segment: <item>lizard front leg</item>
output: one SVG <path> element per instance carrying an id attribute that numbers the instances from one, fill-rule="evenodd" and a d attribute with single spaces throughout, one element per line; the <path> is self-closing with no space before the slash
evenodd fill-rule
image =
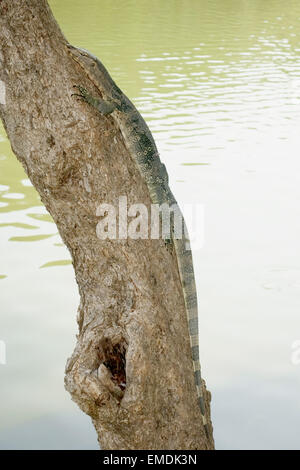
<path id="1" fill-rule="evenodd" d="M 112 113 L 117 107 L 115 103 L 98 98 L 93 97 L 85 88 L 80 85 L 73 85 L 75 86 L 73 87 L 78 89 L 79 93 L 74 93 L 70 96 L 76 96 L 80 98 L 84 101 L 92 106 L 105 116 L 106 116 Z"/>

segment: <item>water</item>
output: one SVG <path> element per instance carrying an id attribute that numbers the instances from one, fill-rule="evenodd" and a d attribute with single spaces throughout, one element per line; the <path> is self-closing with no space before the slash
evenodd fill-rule
<path id="1" fill-rule="evenodd" d="M 124 92 L 133 100 L 149 124 L 169 173 L 171 186 L 179 202 L 200 203 L 205 205 L 205 246 L 194 254 L 198 290 L 200 302 L 201 350 L 203 374 L 213 395 L 212 412 L 217 449 L 299 449 L 300 403 L 299 399 L 300 367 L 291 361 L 293 342 L 300 339 L 300 261 L 299 250 L 300 228 L 300 199 L 298 141 L 300 118 L 300 51 L 299 32 L 300 4 L 296 1 L 225 0 L 221 1 L 198 0 L 108 1 L 51 0 L 50 4 L 59 23 L 71 43 L 88 49 L 101 59 Z M 10 149 L 4 132 L 1 128 L 0 157 L 0 292 L 1 303 L 0 338 L 7 344 L 7 366 L 0 365 L 0 448 L 97 448 L 96 437 L 88 418 L 79 411 L 63 388 L 63 365 L 73 349 L 77 327 L 75 321 L 78 296 L 68 252 L 62 244 L 55 227 Z"/>

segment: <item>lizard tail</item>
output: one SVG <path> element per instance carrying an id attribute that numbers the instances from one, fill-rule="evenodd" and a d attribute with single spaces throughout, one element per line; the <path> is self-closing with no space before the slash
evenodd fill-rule
<path id="1" fill-rule="evenodd" d="M 184 235 L 182 239 L 174 239 L 174 244 L 177 256 L 178 268 L 182 285 L 186 310 L 191 348 L 195 382 L 200 410 L 205 431 L 207 438 L 209 437 L 208 424 L 206 419 L 206 415 L 202 384 L 199 354 L 198 320 L 197 296 L 193 266 L 192 253 L 190 249 L 186 226 L 184 225 Z"/>

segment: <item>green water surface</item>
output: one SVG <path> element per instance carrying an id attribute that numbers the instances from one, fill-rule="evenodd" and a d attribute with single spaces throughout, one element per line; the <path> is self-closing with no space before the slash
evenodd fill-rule
<path id="1" fill-rule="evenodd" d="M 299 448 L 300 404 L 299 400 L 300 366 L 291 361 L 292 343 L 300 338 L 299 312 L 300 308 L 300 171 L 299 148 L 300 111 L 300 2 L 292 0 L 116 0 L 50 0 L 50 7 L 70 43 L 87 49 L 100 58 L 117 83 L 141 111 L 151 129 L 169 173 L 171 186 L 179 202 L 203 204 L 205 209 L 205 245 L 194 253 L 200 312 L 200 344 L 203 373 L 213 397 L 212 412 L 217 448 L 230 449 Z M 6 342 L 8 364 L 0 366 L 0 448 L 97 448 L 96 437 L 90 421 L 77 408 L 63 388 L 64 365 L 75 344 L 77 306 L 79 301 L 69 254 L 62 244 L 56 228 L 11 150 L 2 126 L 0 133 L 0 339 Z"/>

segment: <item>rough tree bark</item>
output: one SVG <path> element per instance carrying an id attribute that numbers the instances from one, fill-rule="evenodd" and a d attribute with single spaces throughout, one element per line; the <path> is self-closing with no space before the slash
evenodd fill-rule
<path id="1" fill-rule="evenodd" d="M 91 416 L 101 447 L 107 449 L 213 449 L 213 437 L 206 438 L 196 397 L 184 301 L 174 253 L 167 250 L 162 240 L 99 240 L 96 235 L 96 209 L 103 201 L 118 206 L 119 195 L 127 195 L 128 204 L 143 203 L 149 207 L 151 203 L 147 188 L 138 171 L 113 119 L 102 116 L 93 109 L 71 97 L 73 85 L 80 83 L 97 96 L 97 92 L 82 69 L 75 63 L 67 52 L 66 41 L 53 17 L 46 0 L 0 0 L 0 79 L 5 92 L 1 97 L 0 114 L 13 150 L 57 225 L 60 234 L 71 254 L 81 299 L 78 314 L 79 333 L 76 348 L 67 364 L 65 384 L 73 399 L 85 413 Z M 123 392 L 111 378 L 110 363 L 114 354 L 122 365 L 122 355 L 126 350 L 126 388 Z M 206 407 L 209 411 L 210 393 L 205 391 Z"/>

